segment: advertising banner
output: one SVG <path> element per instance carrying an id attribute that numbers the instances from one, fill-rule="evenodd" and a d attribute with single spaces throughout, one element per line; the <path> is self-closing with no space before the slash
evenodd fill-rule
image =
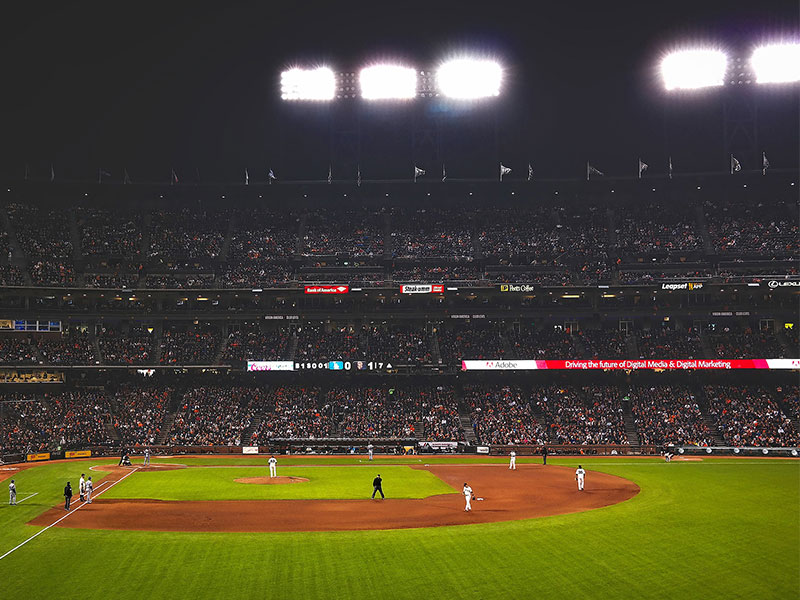
<path id="1" fill-rule="evenodd" d="M 79 451 L 69 451 L 65 452 L 65 458 L 74 458 L 91 457 L 92 454 L 90 450 L 83 450 Z"/>
<path id="2" fill-rule="evenodd" d="M 444 293 L 444 284 L 406 284 L 400 286 L 400 292 L 404 294 L 428 294 L 432 293 L 439 294 Z"/>
<path id="3" fill-rule="evenodd" d="M 783 370 L 800 369 L 800 359 L 646 359 L 639 360 L 621 359 L 595 360 L 462 360 L 462 370 L 541 370 L 546 369 L 579 370 L 634 370 L 643 369 L 660 370 L 729 369 L 762 369 Z"/>
<path id="4" fill-rule="evenodd" d="M 349 291 L 349 285 L 306 285 L 304 288 L 304 294 L 347 294 Z"/>
<path id="5" fill-rule="evenodd" d="M 259 453 L 259 447 L 257 446 L 243 446 L 242 449 L 242 454 L 250 454 L 250 455 Z"/>
<path id="6" fill-rule="evenodd" d="M 48 460 L 50 459 L 50 453 L 37 453 L 35 454 L 27 454 L 27 460 L 28 462 Z"/>
<path id="7" fill-rule="evenodd" d="M 247 372 L 264 371 L 294 371 L 294 361 L 247 361 Z"/>
<path id="8" fill-rule="evenodd" d="M 531 293 L 535 291 L 535 286 L 531 284 L 519 284 L 510 283 L 506 284 L 499 284 L 499 288 L 500 292 L 513 293 Z"/>
<path id="9" fill-rule="evenodd" d="M 478 446 L 475 451 L 479 454 L 489 454 L 491 449 L 487 446 Z"/>

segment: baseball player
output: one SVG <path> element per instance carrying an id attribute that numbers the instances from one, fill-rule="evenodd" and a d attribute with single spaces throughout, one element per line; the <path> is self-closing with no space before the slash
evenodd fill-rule
<path id="1" fill-rule="evenodd" d="M 144 466 L 149 466 L 150 464 L 150 452 L 149 447 L 144 449 Z"/>
<path id="2" fill-rule="evenodd" d="M 16 489 L 15 480 L 11 479 L 9 486 L 9 491 L 10 497 L 9 504 L 12 505 L 16 505 L 16 500 L 17 494 Z"/>
<path id="3" fill-rule="evenodd" d="M 382 499 L 386 498 L 382 489 L 382 479 L 379 473 L 373 480 L 373 490 L 372 499 L 374 499 L 376 493 L 380 493 Z"/>
<path id="4" fill-rule="evenodd" d="M 372 444 L 370 442 L 367 447 L 369 459 L 369 461 L 372 461 L 373 459 L 373 454 L 374 448 Z"/>
<path id="5" fill-rule="evenodd" d="M 463 488 L 463 494 L 465 498 L 465 512 L 471 511 L 471 501 L 473 493 L 472 489 L 465 481 Z"/>
<path id="6" fill-rule="evenodd" d="M 92 477 L 90 476 L 85 484 L 85 488 L 86 502 L 89 504 L 93 503 L 91 497 L 93 489 Z"/>
<path id="7" fill-rule="evenodd" d="M 277 477 L 277 459 L 276 459 L 273 454 L 268 461 L 269 465 L 269 469 L 270 477 L 271 478 Z"/>
<path id="8" fill-rule="evenodd" d="M 83 472 L 80 477 L 79 484 L 79 498 L 81 502 L 85 501 L 85 475 Z"/>
<path id="9" fill-rule="evenodd" d="M 510 457 L 509 470 L 516 470 L 516 452 L 512 450 L 510 453 Z"/>
<path id="10" fill-rule="evenodd" d="M 578 491 L 583 491 L 584 489 L 585 471 L 580 464 L 577 469 L 575 474 L 575 478 L 577 482 Z"/>

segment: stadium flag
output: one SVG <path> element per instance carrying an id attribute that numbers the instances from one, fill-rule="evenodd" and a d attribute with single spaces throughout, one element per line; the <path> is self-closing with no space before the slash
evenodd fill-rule
<path id="1" fill-rule="evenodd" d="M 528 163 L 528 170 L 527 181 L 532 181 L 533 177 L 533 169 L 531 163 Z"/>
<path id="2" fill-rule="evenodd" d="M 426 174 L 425 170 L 420 168 L 415 165 L 414 168 L 414 182 L 416 182 L 418 177 L 422 177 Z"/>
<path id="3" fill-rule="evenodd" d="M 587 161 L 587 166 L 586 177 L 587 181 L 589 180 L 591 175 L 595 175 L 602 176 L 605 174 L 591 165 L 589 161 Z"/>
<path id="4" fill-rule="evenodd" d="M 174 169 L 174 167 L 171 172 L 171 178 L 170 185 L 175 185 L 173 184 L 179 183 L 179 179 Z"/>
<path id="5" fill-rule="evenodd" d="M 741 165 L 739 161 L 731 154 L 730 157 L 730 174 L 741 171 Z"/>
<path id="6" fill-rule="evenodd" d="M 126 168 L 124 169 L 123 184 L 130 184 L 131 182 L 131 180 L 128 173 Z"/>
<path id="7" fill-rule="evenodd" d="M 271 184 L 275 181 L 277 180 L 277 178 L 274 173 L 273 169 L 269 169 L 268 174 L 268 183 Z"/>
<path id="8" fill-rule="evenodd" d="M 99 167 L 98 172 L 98 184 L 102 183 L 102 178 L 105 177 L 110 177 L 111 175 L 112 174 L 106 171 Z"/>
<path id="9" fill-rule="evenodd" d="M 362 181 L 360 168 L 360 164 L 358 165 L 357 166 L 357 186 L 360 187 Z"/>
<path id="10" fill-rule="evenodd" d="M 249 185 L 249 173 L 247 168 L 244 169 L 245 179 L 245 185 Z"/>
<path id="11" fill-rule="evenodd" d="M 762 175 L 766 175 L 766 171 L 770 166 L 770 164 L 766 156 L 765 152 L 762 152 Z"/>
<path id="12" fill-rule="evenodd" d="M 327 180 L 327 183 L 330 184 L 332 183 L 332 167 L 329 163 L 329 168 Z"/>
<path id="13" fill-rule="evenodd" d="M 444 163 L 443 162 L 442 171 L 442 182 L 445 182 L 447 178 L 446 172 L 446 168 Z"/>
<path id="14" fill-rule="evenodd" d="M 638 176 L 640 180 L 642 177 L 642 173 L 648 169 L 649 165 L 645 163 L 639 157 L 638 162 Z"/>
<path id="15" fill-rule="evenodd" d="M 501 162 L 499 165 L 499 172 L 500 180 L 502 183 L 503 177 L 503 176 L 508 174 L 510 173 L 512 169 L 504 166 Z"/>
<path id="16" fill-rule="evenodd" d="M 668 162 L 668 172 L 670 181 L 673 177 L 673 168 L 672 159 L 670 155 Z"/>
<path id="17" fill-rule="evenodd" d="M 54 183 L 55 177 L 54 167 L 52 163 L 51 162 L 51 168 L 50 181 Z"/>

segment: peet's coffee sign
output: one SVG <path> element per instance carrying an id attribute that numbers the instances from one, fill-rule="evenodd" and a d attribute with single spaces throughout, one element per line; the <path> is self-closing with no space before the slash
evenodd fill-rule
<path id="1" fill-rule="evenodd" d="M 661 283 L 661 289 L 670 291 L 681 290 L 686 290 L 693 291 L 702 289 L 704 287 L 704 283 L 700 282 L 682 282 L 678 283 Z"/>
<path id="2" fill-rule="evenodd" d="M 528 284 L 500 284 L 499 288 L 501 292 L 526 293 L 534 292 L 536 289 L 534 285 Z"/>

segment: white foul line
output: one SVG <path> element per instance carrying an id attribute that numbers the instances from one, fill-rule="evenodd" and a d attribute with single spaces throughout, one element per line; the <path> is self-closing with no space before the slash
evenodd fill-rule
<path id="1" fill-rule="evenodd" d="M 26 500 L 31 498 L 38 494 L 38 492 L 37 492 L 29 495 L 16 502 L 18 504 L 25 501 Z"/>
<path id="2" fill-rule="evenodd" d="M 87 504 L 83 503 L 70 512 L 56 520 L 55 522 L 49 525 L 1 556 L 0 559 L 1 560 L 43 533 L 59 523 Z M 137 471 L 138 467 L 133 470 L 98 493 L 98 496 L 112 488 L 112 487 Z"/>

